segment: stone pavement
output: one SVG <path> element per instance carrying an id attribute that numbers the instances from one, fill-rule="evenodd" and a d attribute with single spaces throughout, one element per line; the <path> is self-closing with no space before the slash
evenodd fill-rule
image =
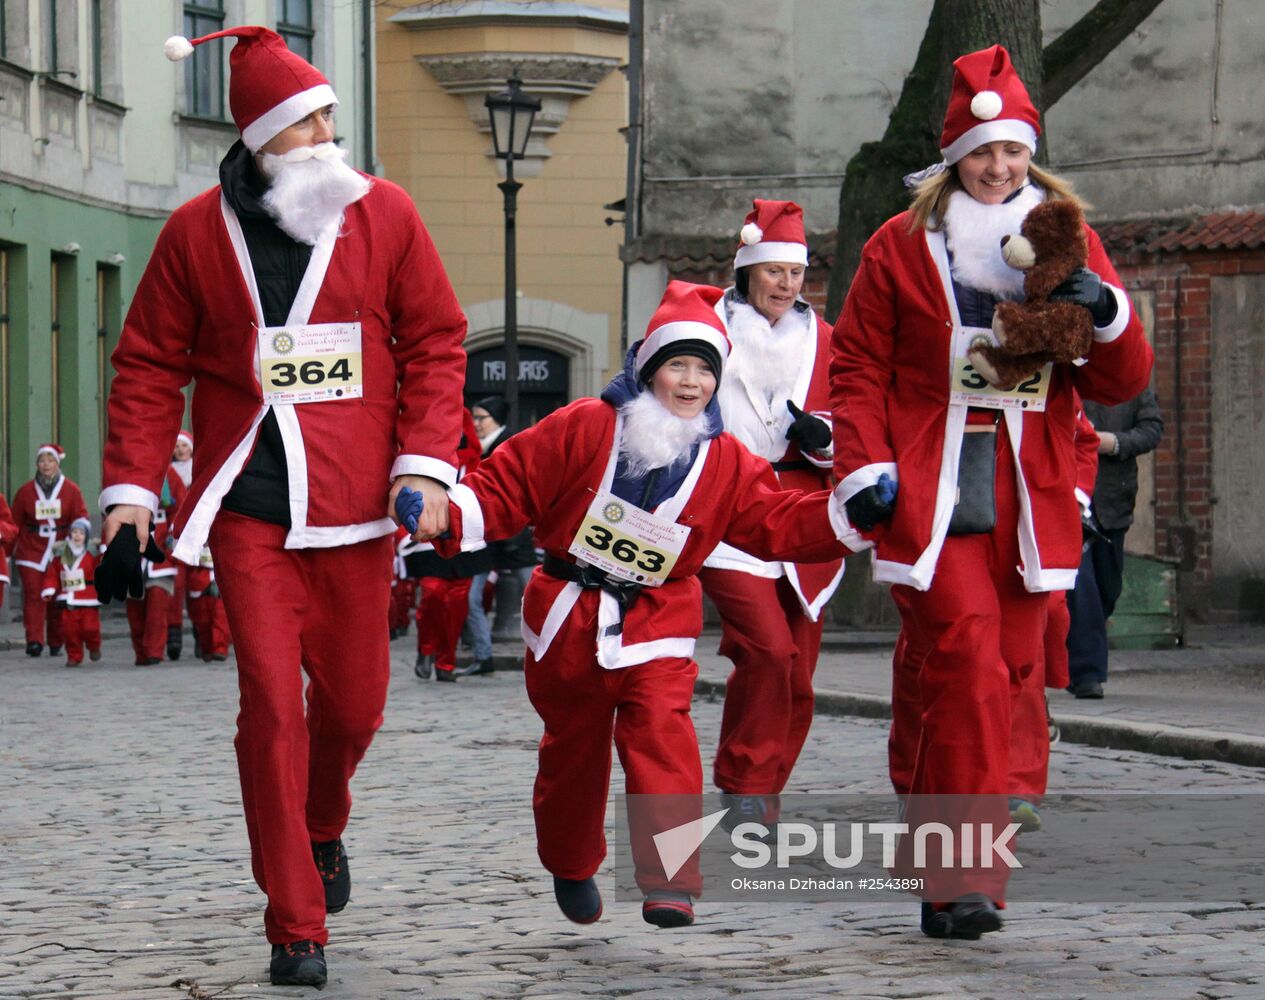
<path id="1" fill-rule="evenodd" d="M 635 902 L 608 897 L 606 917 L 591 928 L 569 925 L 556 913 L 549 880 L 535 858 L 529 802 L 539 728 L 516 671 L 425 686 L 411 675 L 411 639 L 393 646 L 394 674 L 386 723 L 355 781 L 356 804 L 347 838 L 355 887 L 348 910 L 332 918 L 330 998 L 629 997 L 633 998 L 1000 997 L 1261 998 L 1265 990 L 1260 954 L 1265 907 L 1238 902 L 1176 906 L 1015 905 L 1004 931 L 978 942 L 932 942 L 917 931 L 915 902 L 761 904 L 700 902 L 694 928 L 661 932 L 642 922 Z M 267 949 L 261 934 L 262 899 L 249 877 L 231 739 L 236 699 L 232 662 L 212 666 L 188 662 L 136 669 L 124 639 L 112 639 L 103 662 L 69 671 L 53 660 L 0 651 L 4 693 L 0 711 L 0 997 L 146 998 L 315 996 L 316 991 L 266 986 Z M 1054 753 L 1054 788 L 1159 790 L 1259 789 L 1260 773 L 1251 768 L 1063 744 Z M 794 790 L 886 791 L 883 722 L 819 716 L 793 781 Z M 709 764 L 719 723 L 719 703 L 702 696 L 694 714 Z"/>

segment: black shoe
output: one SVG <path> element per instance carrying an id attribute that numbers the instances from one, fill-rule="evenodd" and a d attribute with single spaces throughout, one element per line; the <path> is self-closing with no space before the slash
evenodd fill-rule
<path id="1" fill-rule="evenodd" d="M 457 672 L 451 668 L 443 668 L 437 666 L 435 669 L 435 677 L 437 682 L 456 682 L 457 678 Z"/>
<path id="2" fill-rule="evenodd" d="M 432 674 L 434 667 L 434 655 L 419 653 L 416 660 L 414 671 L 416 676 L 423 680 L 429 680 Z"/>
<path id="3" fill-rule="evenodd" d="M 389 628 L 389 641 L 393 641 L 399 638 L 400 632 L 395 628 Z"/>
<path id="4" fill-rule="evenodd" d="M 50 645 L 48 649 L 50 657 L 60 655 L 62 651 L 62 646 L 58 645 Z"/>
<path id="5" fill-rule="evenodd" d="M 339 913 L 344 909 L 350 897 L 351 881 L 347 855 L 340 837 L 334 840 L 312 844 L 313 857 L 324 887 L 326 910 L 327 914 Z"/>
<path id="6" fill-rule="evenodd" d="M 210 659 L 215 662 L 225 662 L 227 659 L 227 653 L 212 653 Z"/>
<path id="7" fill-rule="evenodd" d="M 42 643 L 36 642 L 27 642 L 25 649 L 26 655 L 32 657 L 39 657 L 43 651 L 43 647 Z"/>
<path id="8" fill-rule="evenodd" d="M 195 634 L 193 648 L 193 654 L 195 658 L 200 658 L 207 662 L 207 658 L 204 654 L 199 641 Z"/>
<path id="9" fill-rule="evenodd" d="M 763 825 L 768 832 L 757 839 L 765 843 L 775 843 L 777 836 L 777 820 L 769 815 L 771 803 L 767 800 L 774 797 L 755 794 L 750 795 L 722 792 L 720 797 L 722 805 L 726 806 L 728 810 L 719 823 L 726 832 L 731 833 L 740 825 L 746 823 L 757 823 Z"/>
<path id="10" fill-rule="evenodd" d="M 183 639 L 183 632 L 180 626 L 172 626 L 168 628 L 166 644 L 166 654 L 168 659 L 174 661 L 179 660 L 182 651 Z"/>
<path id="11" fill-rule="evenodd" d="M 571 921 L 580 924 L 592 924 L 602 917 L 603 907 L 601 897 L 594 878 L 579 880 L 571 880 L 554 876 L 554 888 L 556 900 L 563 914 Z"/>
<path id="12" fill-rule="evenodd" d="M 463 667 L 456 670 L 457 676 L 470 676 L 490 674 L 494 673 L 494 666 L 491 660 L 475 660 Z"/>
<path id="13" fill-rule="evenodd" d="M 932 903 L 924 902 L 921 909 L 921 930 L 926 935 L 935 938 L 948 938 L 968 940 L 978 940 L 982 934 L 1000 930 L 1003 925 L 998 909 L 992 899 L 981 893 L 970 893 L 952 902 L 947 909 L 936 911 Z"/>
<path id="14" fill-rule="evenodd" d="M 1105 696 L 1102 683 L 1092 680 L 1075 683 L 1066 690 L 1077 699 L 1101 699 Z"/>
<path id="15" fill-rule="evenodd" d="M 692 925 L 694 921 L 694 913 L 691 897 L 687 893 L 665 890 L 653 890 L 647 894 L 642 907 L 643 919 L 648 923 L 663 928 L 674 928 Z"/>
<path id="16" fill-rule="evenodd" d="M 270 980 L 272 985 L 294 985 L 323 987 L 327 981 L 327 968 L 323 947 L 309 939 L 273 945 L 270 966 Z"/>

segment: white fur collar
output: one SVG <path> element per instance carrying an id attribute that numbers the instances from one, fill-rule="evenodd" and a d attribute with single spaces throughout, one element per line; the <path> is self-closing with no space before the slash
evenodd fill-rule
<path id="1" fill-rule="evenodd" d="M 710 418 L 705 410 L 692 419 L 686 420 L 671 413 L 648 388 L 619 409 L 624 419 L 619 458 L 627 462 L 627 474 L 636 479 L 654 469 L 667 467 L 687 459 L 693 446 L 708 436 L 711 428 Z"/>
<path id="2" fill-rule="evenodd" d="M 990 205 L 979 202 L 964 191 L 955 191 L 950 196 L 944 223 L 947 247 L 951 255 L 953 278 L 961 285 L 1008 299 L 1022 298 L 1024 273 L 1007 265 L 1001 255 L 1000 241 L 1003 236 L 1019 232 L 1021 225 L 1029 210 L 1045 199 L 1043 190 L 1030 182 L 1011 200 L 1002 204 Z"/>
<path id="3" fill-rule="evenodd" d="M 792 392 L 803 362 L 803 344 L 800 339 L 805 329 L 804 314 L 795 308 L 788 310 L 774 325 L 747 303 L 733 302 L 728 319 L 728 331 L 731 342 L 731 352 L 726 364 L 725 390 L 737 392 L 740 383 L 767 400 L 784 402 Z M 722 390 L 722 407 L 724 396 L 729 393 Z"/>

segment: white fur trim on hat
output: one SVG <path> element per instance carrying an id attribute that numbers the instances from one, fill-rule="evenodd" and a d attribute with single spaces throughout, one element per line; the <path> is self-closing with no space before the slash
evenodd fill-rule
<path id="1" fill-rule="evenodd" d="M 739 248 L 735 256 L 734 264 L 735 268 L 766 262 L 783 262 L 807 266 L 808 254 L 806 244 L 792 242 L 762 242 L 752 245 L 746 245 Z"/>
<path id="2" fill-rule="evenodd" d="M 763 231 L 756 223 L 752 222 L 744 225 L 740 232 L 740 236 L 741 242 L 745 245 L 753 245 L 759 243 L 763 238 Z"/>
<path id="3" fill-rule="evenodd" d="M 662 348 L 676 342 L 690 340 L 701 340 L 715 347 L 723 365 L 729 354 L 729 344 L 727 338 L 716 328 L 706 323 L 690 320 L 684 320 L 666 323 L 649 332 L 638 351 L 634 365 L 636 374 L 640 375 L 644 364 Z"/>
<path id="4" fill-rule="evenodd" d="M 979 146 L 994 141 L 1013 141 L 1026 145 L 1034 155 L 1037 148 L 1037 133 L 1028 123 L 1015 119 L 995 119 L 990 121 L 982 122 L 966 132 L 949 146 L 941 150 L 945 162 L 952 165 Z"/>
<path id="5" fill-rule="evenodd" d="M 194 48 L 188 38 L 176 35 L 167 39 L 164 44 L 164 53 L 167 59 L 174 62 L 180 61 L 192 55 Z"/>
<path id="6" fill-rule="evenodd" d="M 243 142 L 253 155 L 269 140 L 315 111 L 330 105 L 337 106 L 338 102 L 331 85 L 321 84 L 291 96 L 274 107 L 247 126 L 242 132 Z"/>
<path id="7" fill-rule="evenodd" d="M 43 445 L 38 448 L 35 454 L 37 460 L 41 455 L 48 454 L 57 459 L 59 463 L 65 459 L 65 452 L 58 447 L 47 445 Z"/>
<path id="8" fill-rule="evenodd" d="M 989 90 L 984 90 L 976 94 L 972 99 L 970 105 L 970 110 L 973 116 L 984 121 L 991 121 L 999 116 L 1003 108 L 1003 100 L 997 92 Z"/>

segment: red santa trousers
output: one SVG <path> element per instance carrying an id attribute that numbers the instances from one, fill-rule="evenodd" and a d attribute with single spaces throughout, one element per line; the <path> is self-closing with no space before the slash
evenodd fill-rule
<path id="1" fill-rule="evenodd" d="M 167 617 L 172 597 L 163 586 L 146 586 L 143 600 L 126 599 L 126 608 L 132 644 L 138 662 L 147 659 L 163 659 L 165 654 L 167 631 Z"/>
<path id="2" fill-rule="evenodd" d="M 167 628 L 172 629 L 179 629 L 183 627 L 183 619 L 187 598 L 187 585 L 188 567 L 184 564 L 176 562 L 175 567 L 177 571 L 174 579 L 174 591 L 173 598 L 169 605 L 167 619 Z"/>
<path id="3" fill-rule="evenodd" d="M 437 668 L 455 669 L 457 647 L 468 612 L 468 598 L 471 585 L 471 578 L 449 579 L 422 577 L 420 583 L 421 596 L 416 613 L 418 652 L 434 656 Z"/>
<path id="4" fill-rule="evenodd" d="M 408 628 L 417 596 L 417 580 L 405 578 L 395 580 L 391 590 L 391 605 L 389 627 L 397 630 Z"/>
<path id="5" fill-rule="evenodd" d="M 82 662 L 85 645 L 90 652 L 98 652 L 101 648 L 101 638 L 99 612 L 96 607 L 78 607 L 68 606 L 63 611 L 62 622 L 68 663 L 77 664 Z"/>
<path id="6" fill-rule="evenodd" d="M 1025 683 L 1040 673 L 1049 594 L 1027 592 L 1017 569 L 1020 563 L 1017 534 L 1018 505 L 1013 456 L 1006 438 L 1001 436 L 997 453 L 996 528 L 987 534 L 947 537 L 929 591 L 921 592 L 902 584 L 892 588 L 912 650 L 921 652 L 921 667 L 894 672 L 894 704 L 918 705 L 920 720 L 915 764 L 908 788 L 913 796 L 957 795 L 992 796 L 973 815 L 1003 827 L 1008 820 L 1004 798 L 1010 793 L 1013 707 Z M 973 891 L 985 892 L 1002 904 L 1008 869 L 1000 866 L 972 872 Z M 913 802 L 906 817 L 912 824 L 920 819 Z M 931 870 L 926 880 L 934 895 L 938 880 Z M 906 663 L 917 662 L 918 656 L 906 656 Z M 960 885 L 960 877 L 946 883 Z"/>
<path id="7" fill-rule="evenodd" d="M 641 803 L 637 813 L 650 829 L 634 829 L 633 854 L 637 883 L 643 892 L 665 888 L 700 895 L 701 882 L 696 855 L 669 881 L 650 839 L 653 834 L 701 816 L 702 769 L 697 737 L 689 714 L 698 665 L 689 658 L 664 658 L 621 669 L 605 669 L 596 662 L 593 629 L 568 629 L 565 625 L 540 661 L 528 651 L 525 664 L 526 692 L 545 725 L 533 798 L 539 860 L 555 876 L 576 880 L 592 877 L 606 856 L 604 820 L 611 774 L 613 741 L 625 774 L 625 792 Z"/>
<path id="8" fill-rule="evenodd" d="M 698 575 L 705 592 L 717 607 L 723 624 L 719 652 L 734 664 L 727 682 L 718 750 L 714 767 L 714 782 L 720 790 L 743 794 L 777 794 L 783 790 L 805 742 L 813 718 L 814 696 L 812 683 L 819 652 L 824 620 L 813 621 L 805 614 L 787 577 L 768 579 L 737 571 L 704 568 Z"/>
<path id="9" fill-rule="evenodd" d="M 52 647 L 61 647 L 64 641 L 62 622 L 63 606 L 55 602 L 47 602 L 40 596 L 44 585 L 45 572 L 25 566 L 17 566 L 22 584 L 25 639 L 27 643 L 37 642 Z"/>
<path id="10" fill-rule="evenodd" d="M 218 582 L 236 650 L 241 699 L 236 745 L 254 878 L 268 897 L 264 929 L 272 944 L 308 939 L 326 944 L 324 889 L 311 852 L 311 843 L 337 839 L 346 828 L 351 806 L 349 782 L 381 722 L 389 678 L 389 641 L 383 625 L 388 612 L 389 580 L 381 569 L 390 556 L 390 536 L 335 548 L 284 549 L 287 528 L 221 510 L 209 536 Z M 309 678 L 305 707 L 304 671 Z"/>
<path id="11" fill-rule="evenodd" d="M 189 598 L 190 619 L 196 634 L 201 653 L 204 659 L 208 659 L 213 655 L 227 655 L 230 637 L 227 617 L 220 598 L 204 594 L 196 598 Z"/>

